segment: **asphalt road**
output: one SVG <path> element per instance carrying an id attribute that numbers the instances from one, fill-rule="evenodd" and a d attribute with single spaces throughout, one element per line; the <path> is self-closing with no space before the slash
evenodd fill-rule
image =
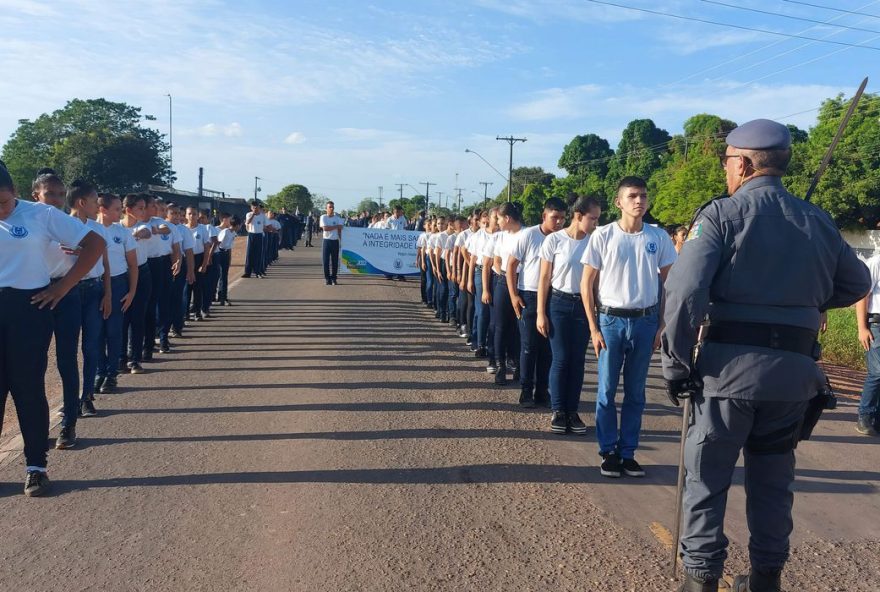
<path id="1" fill-rule="evenodd" d="M 53 495 L 32 500 L 22 497 L 23 461 L 10 442 L 0 470 L 0 589 L 57 590 L 496 590 L 631 591 L 676 589 L 668 570 L 680 412 L 664 403 L 654 367 L 639 459 L 649 473 L 645 479 L 608 480 L 599 476 L 594 430 L 583 437 L 550 435 L 548 413 L 517 408 L 517 387 L 498 388 L 449 327 L 441 327 L 418 302 L 418 283 L 342 275 L 339 286 L 325 286 L 320 273 L 320 249 L 302 249 L 284 254 L 267 279 L 244 279 L 231 290 L 234 307 L 218 309 L 214 319 L 192 325 L 170 355 L 156 357 L 145 375 L 124 377 L 122 394 L 98 396 L 99 417 L 80 420 L 78 448 L 49 453 Z M 880 442 L 854 433 L 854 401 L 846 400 L 818 426 L 815 439 L 799 447 L 794 548 L 784 579 L 786 590 L 875 591 L 880 574 Z M 740 474 L 730 496 L 727 531 L 732 541 L 730 574 L 746 569 L 744 499 Z M 590 359 L 582 411 L 590 427 L 595 375 Z"/>

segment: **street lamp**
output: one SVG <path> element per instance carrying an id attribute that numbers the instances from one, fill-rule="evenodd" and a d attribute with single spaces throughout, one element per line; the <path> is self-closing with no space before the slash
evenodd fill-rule
<path id="1" fill-rule="evenodd" d="M 166 94 L 169 100 L 169 167 L 173 173 L 173 100 L 171 94 Z"/>

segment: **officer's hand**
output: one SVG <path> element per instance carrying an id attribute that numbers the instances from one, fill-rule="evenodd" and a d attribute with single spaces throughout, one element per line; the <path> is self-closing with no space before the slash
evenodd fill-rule
<path id="1" fill-rule="evenodd" d="M 543 312 L 539 312 L 537 317 L 536 326 L 539 333 L 544 337 L 549 339 L 549 324 L 548 320 L 546 316 Z"/>
<path id="2" fill-rule="evenodd" d="M 680 406 L 680 400 L 689 398 L 697 394 L 703 387 L 702 381 L 698 378 L 689 377 L 684 379 L 670 380 L 666 380 L 666 394 L 671 403 L 676 406 Z"/>
<path id="3" fill-rule="evenodd" d="M 859 340 L 862 346 L 865 351 L 869 351 L 874 340 L 872 332 L 868 328 L 859 329 Z"/>
<path id="4" fill-rule="evenodd" d="M 526 304 L 521 296 L 516 296 L 512 303 L 517 319 L 520 319 L 522 310 L 526 308 Z"/>
<path id="5" fill-rule="evenodd" d="M 592 334 L 591 338 L 595 353 L 598 358 L 602 349 L 607 349 L 607 347 L 601 332 L 597 331 Z"/>

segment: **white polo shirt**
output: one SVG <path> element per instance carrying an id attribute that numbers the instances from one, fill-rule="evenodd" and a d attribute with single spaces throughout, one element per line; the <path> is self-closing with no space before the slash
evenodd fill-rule
<path id="1" fill-rule="evenodd" d="M 501 231 L 494 244 L 494 249 L 493 256 L 501 259 L 501 272 L 507 272 L 508 260 L 512 252 L 522 230 L 515 233 L 507 231 Z"/>
<path id="2" fill-rule="evenodd" d="M 78 220 L 53 207 L 43 204 L 16 200 L 15 208 L 6 220 L 0 220 L 0 287 L 27 290 L 42 288 L 50 283 L 49 267 L 45 256 L 50 242 L 79 245 L 90 229 Z"/>
<path id="3" fill-rule="evenodd" d="M 645 223 L 640 233 L 625 233 L 616 221 L 597 229 L 593 234 L 581 259 L 582 263 L 601 271 L 599 279 L 599 302 L 605 306 L 627 309 L 643 309 L 659 304 L 659 269 L 674 263 L 677 257 L 672 241 L 666 232 Z"/>
<path id="4" fill-rule="evenodd" d="M 589 241 L 590 235 L 588 234 L 581 240 L 571 238 L 565 229 L 549 234 L 544 240 L 540 252 L 541 260 L 550 262 L 552 266 L 551 284 L 552 288 L 569 294 L 579 294 L 583 268 L 581 259 Z"/>
<path id="5" fill-rule="evenodd" d="M 423 232 L 419 235 L 417 239 L 416 244 L 417 249 L 419 248 L 424 249 L 426 245 L 427 239 L 427 234 Z"/>
<path id="6" fill-rule="evenodd" d="M 150 246 L 152 237 L 143 239 L 136 236 L 142 229 L 150 230 L 150 227 L 145 223 L 139 222 L 130 228 L 122 226 L 131 233 L 136 243 L 137 259 L 138 267 L 146 263 L 148 259 Z"/>
<path id="7" fill-rule="evenodd" d="M 876 254 L 869 258 L 865 263 L 869 270 L 872 284 L 867 311 L 870 314 L 880 314 L 880 254 Z"/>
<path id="8" fill-rule="evenodd" d="M 173 236 L 170 232 L 169 234 L 155 234 L 152 240 L 155 241 L 155 245 L 150 245 L 154 250 L 155 255 L 149 255 L 152 257 L 171 255 L 173 242 Z M 170 229 L 171 225 L 165 220 L 154 216 L 150 221 L 151 226 L 157 229 L 164 225 Z"/>
<path id="9" fill-rule="evenodd" d="M 517 235 L 510 255 L 519 261 L 517 287 L 521 290 L 536 292 L 539 288 L 540 268 L 540 248 L 548 235 L 543 234 L 539 224 L 522 230 Z"/>
<path id="10" fill-rule="evenodd" d="M 253 234 L 263 234 L 267 219 L 264 213 L 256 214 L 252 212 L 247 212 L 245 219 L 245 224 L 247 232 Z"/>
<path id="11" fill-rule="evenodd" d="M 228 228 L 221 228 L 218 235 L 219 247 L 225 251 L 231 250 L 233 246 L 236 235 L 232 229 Z"/>
<path id="12" fill-rule="evenodd" d="M 466 244 L 471 235 L 474 233 L 470 228 L 468 228 L 458 234 L 454 246 L 459 248 L 463 247 L 467 248 Z"/>
<path id="13" fill-rule="evenodd" d="M 391 230 L 405 230 L 407 222 L 406 217 L 402 216 L 398 218 L 391 217 L 386 221 L 385 228 Z"/>
<path id="14" fill-rule="evenodd" d="M 184 224 L 177 224 L 176 227 L 181 239 L 181 247 L 182 255 L 185 254 L 185 251 L 194 249 L 195 243 L 193 235 L 190 229 Z"/>
<path id="15" fill-rule="evenodd" d="M 498 240 L 501 234 L 501 231 L 496 231 L 491 234 L 487 232 L 485 241 L 482 246 L 482 249 L 479 255 L 481 261 L 486 258 L 490 259 L 488 265 L 494 269 L 494 262 L 495 244 Z"/>
<path id="16" fill-rule="evenodd" d="M 335 214 L 331 216 L 324 214 L 320 216 L 319 225 L 322 229 L 327 226 L 335 226 L 339 225 L 344 226 L 344 220 L 339 216 Z M 329 231 L 325 230 L 322 231 L 323 240 L 339 240 L 339 231 L 335 228 Z"/>
<path id="17" fill-rule="evenodd" d="M 482 251 L 486 241 L 489 236 L 485 229 L 481 228 L 479 230 L 471 234 L 467 241 L 465 246 L 469 253 L 477 259 L 476 264 L 481 266 L 483 260 L 482 255 Z"/>
<path id="18" fill-rule="evenodd" d="M 114 223 L 104 227 L 104 233 L 107 240 L 107 250 L 111 276 L 115 277 L 128 271 L 128 264 L 126 256 L 128 252 L 135 251 L 137 247 L 136 242 L 130 230 L 122 226 L 118 223 Z"/>
<path id="19" fill-rule="evenodd" d="M 194 240 L 193 249 L 194 255 L 203 254 L 205 251 L 205 243 L 210 241 L 210 234 L 208 229 L 202 224 L 197 224 L 197 226 L 193 228 L 187 227 L 187 228 Z"/>
<path id="20" fill-rule="evenodd" d="M 448 234 L 448 232 L 442 242 L 441 248 L 444 255 L 448 252 L 452 251 L 454 247 L 455 243 L 457 239 L 457 234 Z"/>
<path id="21" fill-rule="evenodd" d="M 97 261 L 93 267 L 83 276 L 83 279 L 90 279 L 103 278 L 104 270 L 103 255 Z M 88 229 L 95 232 L 105 240 L 105 250 L 109 239 L 102 224 L 94 220 L 87 219 L 85 225 Z"/>

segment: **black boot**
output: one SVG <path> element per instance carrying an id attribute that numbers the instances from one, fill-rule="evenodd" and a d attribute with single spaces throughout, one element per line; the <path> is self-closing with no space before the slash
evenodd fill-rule
<path id="1" fill-rule="evenodd" d="M 769 572 L 762 572 L 753 568 L 749 576 L 737 576 L 734 581 L 733 586 L 733 592 L 781 592 L 781 571 Z"/>
<path id="2" fill-rule="evenodd" d="M 503 364 L 499 364 L 495 373 L 495 377 L 494 381 L 496 385 L 501 386 L 507 385 L 508 381 L 506 375 L 506 366 Z"/>
<path id="3" fill-rule="evenodd" d="M 712 580 L 704 581 L 700 580 L 687 572 L 685 575 L 685 580 L 679 590 L 679 592 L 718 592 L 718 580 Z"/>
<path id="4" fill-rule="evenodd" d="M 533 397 L 532 390 L 527 387 L 523 387 L 520 396 L 519 401 L 519 405 L 524 408 L 535 408 L 535 400 Z"/>

